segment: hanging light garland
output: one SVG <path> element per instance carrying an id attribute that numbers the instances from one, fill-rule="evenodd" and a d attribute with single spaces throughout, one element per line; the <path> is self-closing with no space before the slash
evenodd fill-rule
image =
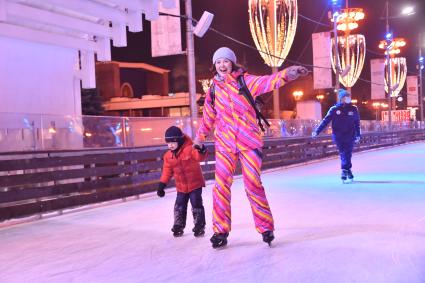
<path id="1" fill-rule="evenodd" d="M 366 41 L 364 36 L 360 34 L 353 35 L 349 35 L 348 37 L 338 37 L 338 48 L 339 50 L 337 59 L 335 52 L 332 52 L 331 60 L 333 69 L 336 74 L 336 61 L 338 60 L 339 65 L 344 72 L 339 75 L 339 80 L 344 86 L 348 88 L 353 86 L 357 81 L 360 76 L 362 70 L 364 65 L 366 49 Z M 334 46 L 335 40 L 333 37 L 331 41 Z"/>
<path id="2" fill-rule="evenodd" d="M 388 85 L 392 86 L 391 97 L 397 97 L 404 85 L 407 77 L 407 67 L 406 58 L 402 57 L 396 57 L 394 56 L 400 54 L 402 47 L 406 46 L 406 42 L 404 38 L 391 38 L 388 40 L 382 40 L 379 45 L 379 48 L 385 50 L 385 54 L 389 53 L 390 58 L 391 78 L 389 78 L 388 69 L 388 60 L 385 61 L 385 91 L 388 93 L 389 90 Z"/>
<path id="3" fill-rule="evenodd" d="M 335 46 L 335 37 L 331 39 L 331 43 L 334 48 L 331 48 L 331 58 L 333 71 L 337 74 L 340 82 L 347 88 L 351 88 L 357 81 L 360 75 L 364 65 L 366 49 L 366 41 L 364 36 L 360 34 L 350 34 L 354 29 L 358 28 L 358 21 L 363 20 L 365 16 L 363 9 L 359 8 L 348 8 L 341 9 L 336 17 L 333 16 L 329 19 L 333 22 L 336 21 L 338 31 L 344 32 L 344 36 L 337 36 L 337 43 Z M 336 66 L 340 69 L 338 71 Z"/>
<path id="4" fill-rule="evenodd" d="M 255 43 L 257 50 L 262 51 L 260 53 L 266 64 L 272 67 L 278 67 L 282 65 L 288 54 L 293 42 L 296 31 L 298 14 L 297 0 L 249 0 L 249 21 L 251 34 Z"/>
<path id="5" fill-rule="evenodd" d="M 393 56 L 398 54 L 401 52 L 401 48 L 405 46 L 406 44 L 406 42 L 404 38 L 395 38 L 391 41 L 389 51 L 390 56 Z M 385 54 L 387 54 L 387 47 L 388 43 L 387 40 L 381 40 L 379 46 L 380 49 L 384 49 L 385 50 Z"/>
<path id="6" fill-rule="evenodd" d="M 397 57 L 395 58 L 390 58 L 391 74 L 391 84 L 390 84 L 393 88 L 391 94 L 392 97 L 397 97 L 402 89 L 405 83 L 407 76 L 407 69 L 406 58 L 402 57 Z M 389 78 L 388 74 L 387 61 L 385 63 L 385 90 L 388 94 L 388 86 Z"/>
<path id="7" fill-rule="evenodd" d="M 204 91 L 204 94 L 208 94 L 208 91 L 211 85 L 213 80 L 211 79 L 199 79 L 198 81 L 201 83 L 203 91 Z"/>
<path id="8" fill-rule="evenodd" d="M 345 9 L 341 9 L 340 15 L 337 19 L 337 29 L 340 31 L 344 31 L 344 32 L 353 30 L 359 27 L 357 22 L 364 19 L 365 15 L 362 8 L 345 8 Z M 331 18 L 331 22 L 335 22 L 333 18 Z"/>

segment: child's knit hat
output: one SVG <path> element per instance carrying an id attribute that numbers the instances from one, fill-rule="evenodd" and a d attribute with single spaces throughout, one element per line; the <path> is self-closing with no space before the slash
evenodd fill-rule
<path id="1" fill-rule="evenodd" d="M 175 126 L 170 126 L 165 132 L 165 139 L 166 143 L 175 142 L 177 142 L 179 145 L 183 143 L 184 141 L 184 135 L 180 128 L 179 128 Z"/>

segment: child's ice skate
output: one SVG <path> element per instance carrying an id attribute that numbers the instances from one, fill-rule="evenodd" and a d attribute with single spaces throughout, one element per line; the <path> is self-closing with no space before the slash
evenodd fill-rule
<path id="1" fill-rule="evenodd" d="M 174 225 L 172 229 L 170 230 L 173 232 L 173 236 L 176 237 L 181 237 L 184 233 L 184 231 L 182 227 L 180 226 Z"/>
<path id="2" fill-rule="evenodd" d="M 205 228 L 203 227 L 197 227 L 195 226 L 192 231 L 194 232 L 194 236 L 197 237 L 201 237 L 205 235 Z"/>

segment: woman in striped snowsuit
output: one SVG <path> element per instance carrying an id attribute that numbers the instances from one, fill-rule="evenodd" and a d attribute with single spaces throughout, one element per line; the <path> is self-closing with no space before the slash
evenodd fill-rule
<path id="1" fill-rule="evenodd" d="M 260 129 L 257 124 L 255 110 L 244 96 L 239 94 L 237 77 L 242 75 L 247 87 L 254 99 L 258 96 L 271 91 L 282 86 L 287 82 L 297 79 L 301 73 L 307 73 L 305 67 L 293 66 L 269 76 L 255 76 L 244 72 L 236 63 L 236 57 L 233 51 L 225 46 L 215 52 L 213 58 L 215 73 L 213 80 L 214 96 L 210 91 L 206 98 L 203 110 L 203 117 L 196 135 L 195 144 L 200 144 L 215 126 L 214 136 L 215 140 L 215 154 L 216 158 L 215 183 L 213 190 L 213 228 L 214 234 L 211 239 L 214 248 L 220 247 L 227 244 L 227 237 L 231 229 L 231 187 L 238 158 L 241 163 L 244 185 L 251 207 L 257 231 L 262 234 L 264 242 L 270 243 L 274 238 L 273 232 L 274 228 L 273 219 L 260 176 L 260 170 L 262 162 L 262 149 L 263 143 Z"/>

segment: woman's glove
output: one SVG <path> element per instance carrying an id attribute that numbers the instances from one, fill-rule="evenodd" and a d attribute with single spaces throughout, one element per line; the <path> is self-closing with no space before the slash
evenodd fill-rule
<path id="1" fill-rule="evenodd" d="M 289 82 L 290 81 L 296 80 L 299 76 L 305 76 L 308 74 L 308 70 L 305 67 L 301 66 L 291 66 L 285 69 L 285 80 Z"/>

